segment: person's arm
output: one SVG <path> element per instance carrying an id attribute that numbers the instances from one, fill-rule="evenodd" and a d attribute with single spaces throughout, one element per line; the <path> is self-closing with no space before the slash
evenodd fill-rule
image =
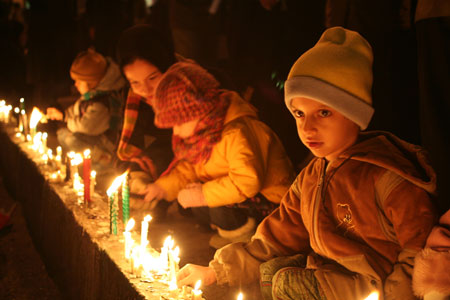
<path id="1" fill-rule="evenodd" d="M 69 107 L 66 111 L 66 120 L 68 129 L 73 132 L 77 132 L 92 136 L 100 135 L 109 129 L 110 115 L 109 109 L 103 104 L 99 102 L 94 102 L 87 105 L 85 113 L 80 111 L 80 103 L 78 100 L 73 106 Z"/>
<path id="2" fill-rule="evenodd" d="M 183 189 L 189 183 L 197 182 L 198 180 L 194 167 L 189 163 L 185 161 L 179 161 L 173 169 L 167 174 L 158 178 L 154 183 L 159 186 L 165 192 L 166 200 L 171 201 L 177 199 L 179 191 Z"/>
<path id="3" fill-rule="evenodd" d="M 424 247 L 427 237 L 436 221 L 436 217 L 433 205 L 429 196 L 426 191 L 388 171 L 384 176 L 390 177 L 389 182 L 394 182 L 394 184 L 383 188 L 377 187 L 377 192 L 380 196 L 382 207 L 392 226 L 399 244 L 402 248 L 394 265 L 392 271 L 387 277 L 384 284 L 385 300 L 401 299 L 415 299 L 411 286 L 411 280 L 414 263 L 414 259 L 417 253 Z"/>

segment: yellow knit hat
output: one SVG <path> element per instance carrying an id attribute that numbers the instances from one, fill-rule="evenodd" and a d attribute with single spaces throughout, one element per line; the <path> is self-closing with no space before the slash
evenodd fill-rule
<path id="1" fill-rule="evenodd" d="M 292 98 L 300 97 L 310 98 L 333 108 L 358 125 L 363 130 L 367 128 L 374 112 L 371 93 L 373 78 L 372 70 L 373 56 L 370 44 L 360 35 L 356 32 L 339 27 L 334 27 L 326 30 L 314 47 L 310 49 L 300 56 L 290 70 L 285 86 L 285 102 L 289 109 Z"/>
<path id="2" fill-rule="evenodd" d="M 80 52 L 75 59 L 71 65 L 70 74 L 73 80 L 80 80 L 90 82 L 97 82 L 101 80 L 105 74 L 107 69 L 107 61 L 101 54 L 90 48 L 88 50 Z"/>

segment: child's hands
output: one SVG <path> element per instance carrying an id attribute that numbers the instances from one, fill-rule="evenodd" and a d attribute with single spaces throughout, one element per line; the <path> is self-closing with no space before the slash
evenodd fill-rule
<path id="1" fill-rule="evenodd" d="M 154 183 L 149 183 L 151 184 L 148 184 L 144 191 L 145 196 L 144 201 L 149 202 L 154 202 L 155 200 L 155 203 L 160 200 L 166 198 L 166 193 L 161 187 Z"/>
<path id="2" fill-rule="evenodd" d="M 202 191 L 202 184 L 200 183 L 192 183 L 188 185 L 187 184 L 186 188 L 181 190 L 178 194 L 178 201 L 183 208 L 208 206 L 207 205 L 207 204 Z"/>
<path id="3" fill-rule="evenodd" d="M 57 109 L 53 107 L 48 107 L 46 113 L 47 118 L 53 120 L 57 120 L 62 121 L 63 119 L 63 113 Z"/>
<path id="4" fill-rule="evenodd" d="M 203 285 L 207 286 L 215 283 L 217 279 L 214 270 L 211 268 L 192 264 L 188 264 L 181 268 L 177 275 L 177 282 L 178 286 L 183 286 L 187 285 L 194 286 L 196 282 L 200 279 Z"/>

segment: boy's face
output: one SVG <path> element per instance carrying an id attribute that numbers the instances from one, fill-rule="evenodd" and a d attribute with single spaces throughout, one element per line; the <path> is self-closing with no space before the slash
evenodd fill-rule
<path id="1" fill-rule="evenodd" d="M 198 120 L 193 120 L 179 125 L 175 125 L 173 128 L 173 134 L 180 137 L 181 138 L 187 138 L 193 135 L 194 133 L 199 120 L 197 119 Z"/>
<path id="2" fill-rule="evenodd" d="M 133 92 L 149 100 L 152 98 L 154 91 L 159 83 L 162 76 L 162 74 L 157 67 L 150 63 L 145 60 L 140 59 L 136 59 L 133 63 L 124 66 L 123 70 L 125 75 L 129 82 Z"/>
<path id="3" fill-rule="evenodd" d="M 358 136 L 360 130 L 358 125 L 345 117 L 337 111 L 319 102 L 308 98 L 298 97 L 291 100 L 290 109 L 295 118 L 299 136 L 303 144 L 317 157 L 325 157 L 328 161 L 332 161 L 348 148 L 354 144 Z"/>
<path id="4" fill-rule="evenodd" d="M 80 80 L 75 80 L 75 82 L 74 84 L 77 89 L 81 95 L 83 95 L 88 92 L 92 88 L 88 85 L 90 84 L 86 81 Z"/>

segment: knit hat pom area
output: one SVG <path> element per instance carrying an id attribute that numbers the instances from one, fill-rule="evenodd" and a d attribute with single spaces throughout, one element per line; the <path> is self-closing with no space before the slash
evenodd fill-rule
<path id="1" fill-rule="evenodd" d="M 219 100 L 218 93 L 219 82 L 209 73 L 201 67 L 193 63 L 180 62 L 171 66 L 164 74 L 155 92 L 155 96 L 153 104 L 153 108 L 155 112 L 155 125 L 160 128 L 170 128 L 196 119 L 200 119 L 212 111 L 216 106 Z"/>
<path id="2" fill-rule="evenodd" d="M 107 61 L 104 56 L 94 50 L 94 49 L 90 48 L 88 50 L 80 52 L 75 59 L 71 65 L 70 74 L 73 80 L 80 80 L 90 82 L 97 82 L 101 80 L 105 74 L 107 69 Z"/>
<path id="3" fill-rule="evenodd" d="M 297 59 L 290 71 L 285 84 L 285 102 L 289 109 L 292 98 L 303 97 L 318 101 L 336 110 L 358 125 L 362 130 L 366 129 L 374 113 L 371 94 L 373 79 L 372 67 L 373 61 L 373 55 L 371 46 L 359 33 L 340 27 L 333 27 L 326 30 L 316 44 Z"/>

